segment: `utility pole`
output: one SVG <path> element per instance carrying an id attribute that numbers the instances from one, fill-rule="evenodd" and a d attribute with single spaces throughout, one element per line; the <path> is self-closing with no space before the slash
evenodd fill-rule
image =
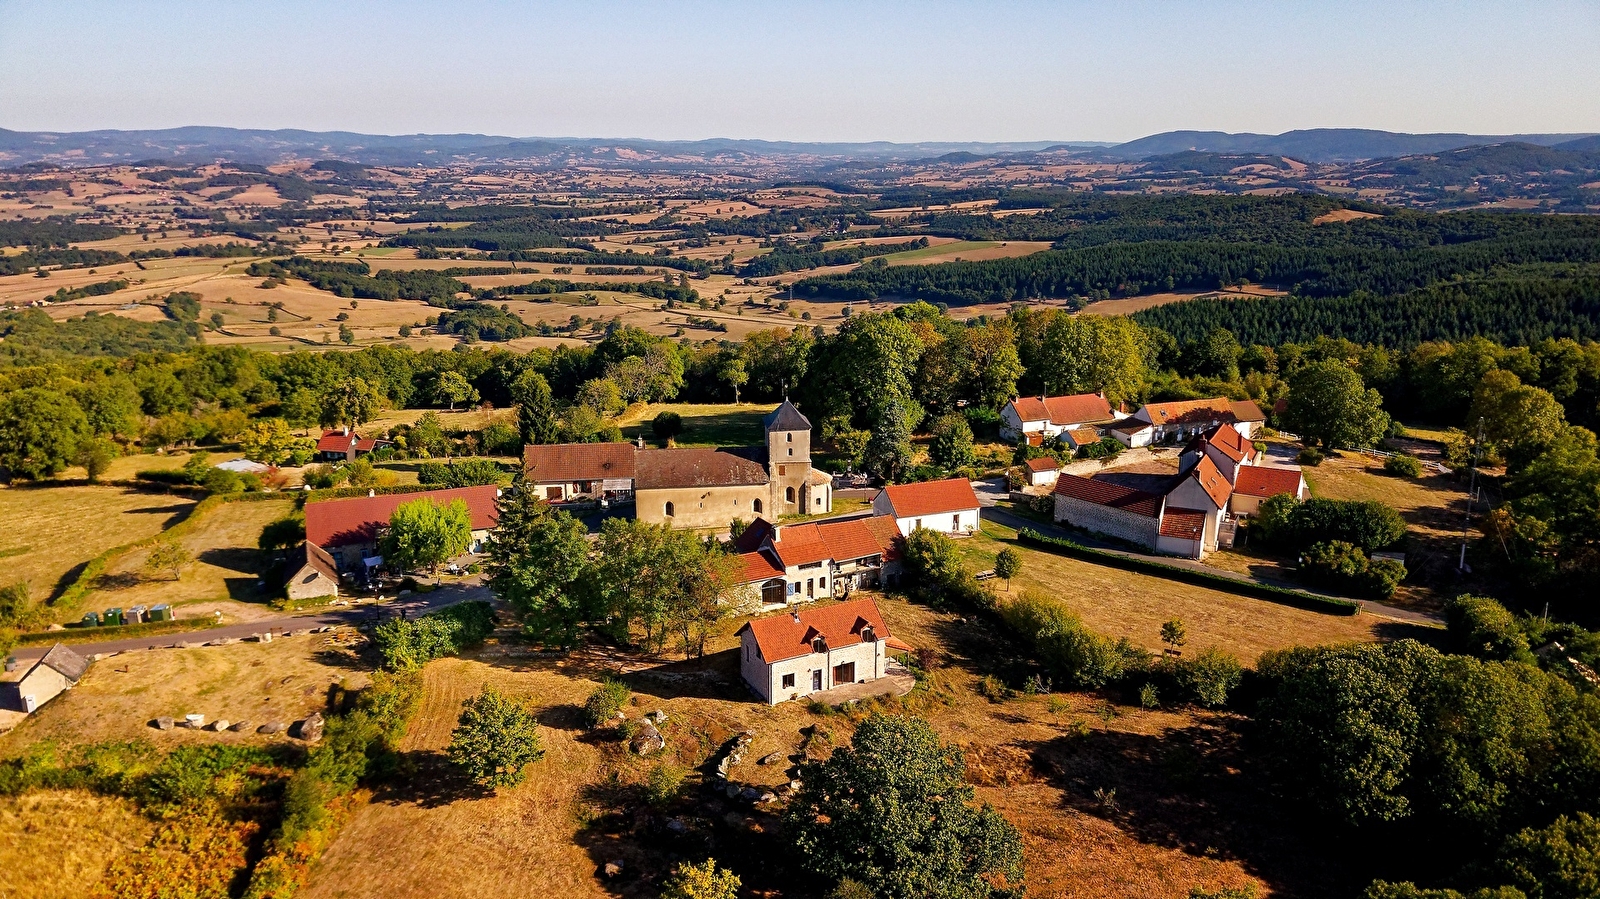
<path id="1" fill-rule="evenodd" d="M 1484 438 L 1485 419 L 1481 416 L 1478 423 L 1478 430 L 1470 462 L 1469 486 L 1463 525 L 1463 540 L 1457 572 L 1468 572 L 1465 556 L 1471 529 L 1471 516 L 1476 497 L 1476 477 L 1481 449 Z"/>

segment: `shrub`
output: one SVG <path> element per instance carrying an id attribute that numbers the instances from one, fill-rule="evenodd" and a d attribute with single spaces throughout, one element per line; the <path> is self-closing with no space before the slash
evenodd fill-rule
<path id="1" fill-rule="evenodd" d="M 1394 560 L 1369 560 L 1359 547 L 1344 541 L 1333 540 L 1314 544 L 1306 549 L 1301 558 L 1301 573 L 1308 581 L 1378 599 L 1390 599 L 1406 574 L 1405 566 Z"/>
<path id="2" fill-rule="evenodd" d="M 1316 466 L 1320 465 L 1325 459 L 1323 452 L 1316 448 L 1312 447 L 1305 447 L 1299 451 L 1296 458 L 1298 463 L 1303 465 Z"/>
<path id="3" fill-rule="evenodd" d="M 664 441 L 676 438 L 683 431 L 683 425 L 681 417 L 677 412 L 663 411 L 652 420 L 651 428 L 656 437 Z"/>
<path id="4" fill-rule="evenodd" d="M 1021 571 L 1023 562 L 1020 554 L 1013 548 L 1007 547 L 999 552 L 996 557 L 994 570 L 997 576 L 1009 581 L 1018 575 Z"/>
<path id="5" fill-rule="evenodd" d="M 1226 705 L 1228 696 L 1240 684 L 1243 674 L 1242 666 L 1234 656 L 1213 647 L 1205 649 L 1191 657 L 1172 662 L 1173 680 L 1188 700 L 1209 708 L 1220 708 Z"/>
<path id="6" fill-rule="evenodd" d="M 1501 661 L 1507 660 L 1532 661 L 1528 639 L 1513 614 L 1495 599 L 1462 594 L 1447 602 L 1445 608 L 1446 625 L 1455 651 L 1476 656 L 1483 659 Z"/>
<path id="7" fill-rule="evenodd" d="M 645 793 L 648 803 L 657 808 L 665 808 L 679 797 L 685 777 L 685 772 L 681 767 L 669 761 L 661 761 L 650 771 L 645 784 Z"/>
<path id="8" fill-rule="evenodd" d="M 1012 697 L 1013 691 L 999 678 L 993 675 L 986 675 L 980 683 L 979 692 L 991 702 L 1002 702 Z"/>
<path id="9" fill-rule="evenodd" d="M 1422 472 L 1422 463 L 1414 456 L 1406 454 L 1395 454 L 1385 460 L 1384 469 L 1387 473 L 1406 478 L 1418 478 Z"/>
<path id="10" fill-rule="evenodd" d="M 411 621 L 395 618 L 381 624 L 373 631 L 373 639 L 388 669 L 394 671 L 414 670 L 437 658 L 457 653 L 464 649 L 481 643 L 494 629 L 494 616 L 490 603 L 478 601 L 453 605 Z"/>
<path id="11" fill-rule="evenodd" d="M 1140 687 L 1139 694 L 1139 701 L 1142 708 L 1149 709 L 1155 709 L 1159 707 L 1160 703 L 1157 687 L 1152 683 L 1147 682 Z"/>
<path id="12" fill-rule="evenodd" d="M 1089 688 L 1101 687 L 1121 679 L 1130 666 L 1137 668 L 1147 664 L 1147 655 L 1132 646 L 1126 639 L 1115 642 L 1088 629 L 1077 616 L 1059 602 L 1033 591 L 1025 591 L 1021 596 L 1001 608 L 1002 619 L 1017 635 L 1031 644 L 1036 658 L 1049 669 L 1056 679 L 1070 686 Z"/>
<path id="13" fill-rule="evenodd" d="M 1314 543 L 1335 540 L 1351 543 L 1369 553 L 1393 545 L 1405 535 L 1406 521 L 1395 509 L 1379 501 L 1353 501 L 1313 498 L 1297 504 L 1290 517 L 1290 538 L 1295 546 L 1305 547 Z"/>
<path id="14" fill-rule="evenodd" d="M 448 751 L 451 762 L 476 784 L 492 789 L 517 785 L 522 781 L 526 766 L 542 758 L 544 754 L 534 714 L 519 701 L 486 687 L 479 695 L 468 700 L 458 720 Z"/>
<path id="15" fill-rule="evenodd" d="M 613 719 L 631 696 L 631 692 L 624 682 L 607 678 L 593 691 L 584 704 L 584 721 L 589 728 L 601 727 Z"/>
<path id="16" fill-rule="evenodd" d="M 741 883 L 740 878 L 729 870 L 718 868 L 714 858 L 708 858 L 703 864 L 698 865 L 685 861 L 678 864 L 664 884 L 661 899 L 737 899 Z"/>

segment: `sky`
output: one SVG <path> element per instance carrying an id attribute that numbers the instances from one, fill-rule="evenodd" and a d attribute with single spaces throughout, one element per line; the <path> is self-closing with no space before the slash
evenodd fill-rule
<path id="1" fill-rule="evenodd" d="M 1343 127 L 1492 134 L 1600 131 L 1600 3 L 1524 2 L 1003 2 L 622 2 L 518 3 L 487 0 L 352 2 L 0 1 L 0 129 L 65 131 L 209 125 L 367 132 L 675 139 L 723 137 L 805 141 L 1120 141 L 1177 128 L 1275 133 L 1298 128 Z"/>

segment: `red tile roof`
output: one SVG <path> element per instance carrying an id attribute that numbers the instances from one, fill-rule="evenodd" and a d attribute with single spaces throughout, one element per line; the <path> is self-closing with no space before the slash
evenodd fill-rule
<path id="1" fill-rule="evenodd" d="M 1063 473 L 1058 479 L 1054 493 L 1082 501 L 1118 509 L 1146 517 L 1156 517 L 1161 507 L 1162 501 L 1160 496 L 1109 482 Z"/>
<path id="2" fill-rule="evenodd" d="M 1187 476 L 1197 480 L 1217 508 L 1225 508 L 1231 495 L 1232 487 L 1209 457 L 1202 455 L 1196 465 L 1189 472 Z"/>
<path id="3" fill-rule="evenodd" d="M 359 452 L 371 452 L 380 445 L 387 445 L 389 441 L 370 437 L 364 438 L 356 434 L 347 434 L 341 429 L 334 429 L 323 432 L 316 446 L 318 452 L 329 452 L 346 453 L 352 445 Z"/>
<path id="4" fill-rule="evenodd" d="M 1210 429 L 1202 438 L 1197 438 L 1197 441 L 1209 442 L 1235 463 L 1254 456 L 1254 446 L 1242 436 L 1237 429 L 1226 423 Z"/>
<path id="5" fill-rule="evenodd" d="M 900 559 L 900 547 L 904 537 L 899 533 L 898 526 L 893 516 L 883 515 L 863 519 L 863 523 L 872 535 L 883 553 L 884 561 L 894 561 Z"/>
<path id="6" fill-rule="evenodd" d="M 1141 410 L 1153 425 L 1165 425 L 1177 423 L 1195 423 L 1215 421 L 1231 422 L 1234 418 L 1231 401 L 1222 397 L 1204 399 L 1148 404 Z"/>
<path id="7" fill-rule="evenodd" d="M 1279 468 L 1260 466 L 1244 466 L 1237 472 L 1234 488 L 1237 493 L 1259 497 L 1270 497 L 1283 492 L 1299 498 L 1302 490 L 1303 476 L 1299 468 Z"/>
<path id="8" fill-rule="evenodd" d="M 467 503 L 473 530 L 485 530 L 493 527 L 498 513 L 496 501 L 499 491 L 495 485 L 480 486 L 309 502 L 305 506 L 307 541 L 325 548 L 330 547 L 374 542 L 379 529 L 387 525 L 394 510 L 404 503 L 426 498 L 442 505 L 459 499 Z"/>
<path id="9" fill-rule="evenodd" d="M 1200 539 L 1203 533 L 1206 512 L 1182 509 L 1168 509 L 1163 516 L 1159 531 L 1161 536 L 1195 540 Z"/>
<path id="10" fill-rule="evenodd" d="M 763 582 L 769 579 L 783 577 L 784 570 L 778 567 L 765 551 L 742 552 L 739 557 L 743 565 L 742 583 L 746 584 Z"/>
<path id="11" fill-rule="evenodd" d="M 1075 447 L 1087 446 L 1098 442 L 1101 438 L 1100 432 L 1094 428 L 1088 427 L 1082 427 L 1068 430 L 1063 433 Z"/>
<path id="12" fill-rule="evenodd" d="M 900 485 L 891 485 L 883 488 L 897 518 L 906 518 L 976 509 L 980 505 L 969 481 L 964 478 L 951 478 L 942 480 Z"/>
<path id="13" fill-rule="evenodd" d="M 529 481 L 537 483 L 565 483 L 611 479 L 634 479 L 636 470 L 635 458 L 638 451 L 632 443 L 613 442 L 609 443 L 592 443 L 529 445 L 524 448 L 524 470 Z"/>
<path id="14" fill-rule="evenodd" d="M 746 455 L 748 450 L 724 448 L 675 448 L 639 450 L 635 455 L 635 487 L 639 490 L 696 487 L 739 486 L 757 486 L 769 483 L 766 466 Z"/>
<path id="15" fill-rule="evenodd" d="M 1035 473 L 1040 473 L 1058 470 L 1060 466 L 1059 462 L 1053 457 L 1040 457 L 1032 459 L 1028 459 L 1024 464 L 1029 471 Z"/>
<path id="16" fill-rule="evenodd" d="M 888 639 L 890 634 L 875 603 L 869 598 L 844 602 L 794 613 L 788 612 L 749 621 L 738 631 L 741 636 L 747 629 L 753 635 L 764 661 L 768 664 L 812 654 L 814 637 L 821 636 L 831 650 L 861 644 L 861 628 L 871 625 L 878 639 Z"/>
<path id="17" fill-rule="evenodd" d="M 1060 425 L 1110 421 L 1114 416 L 1109 404 L 1103 397 L 1093 393 L 1042 398 L 1033 396 L 1016 398 L 1011 402 L 1021 421 L 1047 421 Z"/>

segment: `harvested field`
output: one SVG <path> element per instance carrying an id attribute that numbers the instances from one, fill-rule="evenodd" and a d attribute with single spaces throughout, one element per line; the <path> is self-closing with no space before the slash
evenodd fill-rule
<path id="1" fill-rule="evenodd" d="M 1024 256 L 1047 250 L 1051 247 L 1050 242 L 1028 241 L 956 241 L 893 254 L 883 257 L 889 265 L 922 265 L 958 261 L 977 261 Z"/>
<path id="2" fill-rule="evenodd" d="M 1379 214 L 1352 209 L 1336 209 L 1323 214 L 1312 220 L 1312 224 L 1316 225 L 1332 223 L 1342 223 L 1357 220 L 1382 217 Z"/>
<path id="3" fill-rule="evenodd" d="M 36 790 L 17 797 L 0 797 L 0 895 L 10 899 L 49 899 L 83 895 L 100 879 L 110 861 L 118 855 L 146 845 L 154 825 L 138 813 L 130 800 L 103 796 L 83 790 Z"/>
<path id="4" fill-rule="evenodd" d="M 271 555 L 256 548 L 263 527 L 288 515 L 294 509 L 292 499 L 267 501 L 241 501 L 222 504 L 206 514 L 204 523 L 178 540 L 193 560 L 175 581 L 168 572 L 149 572 L 143 568 L 151 549 L 139 549 L 114 562 L 96 582 L 94 591 L 86 601 L 86 608 L 132 607 L 138 605 L 172 604 L 176 617 L 190 617 L 221 612 L 225 622 L 272 616 L 265 604 L 271 594 L 258 581 L 272 561 Z"/>
<path id="5" fill-rule="evenodd" d="M 262 742 L 287 739 L 255 734 L 255 726 L 274 721 L 290 723 L 325 707 L 329 686 L 341 682 L 352 689 L 366 684 L 371 666 L 340 645 L 353 639 L 346 633 L 334 633 L 280 639 L 264 644 L 244 642 L 223 646 L 128 652 L 96 662 L 76 687 L 47 704 L 0 741 L 0 753 L 11 755 L 34 743 L 51 740 L 81 744 L 110 740 L 147 739 L 162 747 L 195 742 Z M 208 720 L 249 721 L 256 725 L 241 733 L 201 731 L 178 728 L 163 732 L 150 727 L 151 720 L 164 715 L 180 720 L 188 713 L 204 713 Z"/>
<path id="6" fill-rule="evenodd" d="M 1256 285 L 1245 285 L 1240 287 L 1214 291 L 1163 292 L 1119 299 L 1103 300 L 1092 302 L 1083 310 L 1085 315 L 1130 315 L 1137 312 L 1171 303 L 1200 298 L 1218 299 L 1283 296 L 1287 293 Z"/>
<path id="7" fill-rule="evenodd" d="M 1188 630 L 1188 653 L 1212 646 L 1235 654 L 1248 666 L 1265 651 L 1293 646 L 1378 639 L 1385 623 L 1369 615 L 1333 616 L 1091 563 L 1015 545 L 1024 560 L 1022 574 L 1012 582 L 1011 592 L 1034 589 L 1061 600 L 1095 630 L 1113 638 L 1125 637 L 1148 650 L 1160 651 L 1159 631 L 1164 621 L 1181 618 Z M 980 533 L 958 543 L 971 569 L 992 569 L 995 553 L 1011 544 L 1016 532 L 994 522 L 984 522 Z"/>
<path id="8" fill-rule="evenodd" d="M 0 513 L 11 526 L 10 537 L 0 549 L 6 555 L 7 581 L 27 581 L 36 600 L 43 601 L 64 587 L 80 566 L 107 549 L 154 535 L 182 519 L 196 502 L 193 498 L 120 486 L 44 486 L 0 488 Z"/>

